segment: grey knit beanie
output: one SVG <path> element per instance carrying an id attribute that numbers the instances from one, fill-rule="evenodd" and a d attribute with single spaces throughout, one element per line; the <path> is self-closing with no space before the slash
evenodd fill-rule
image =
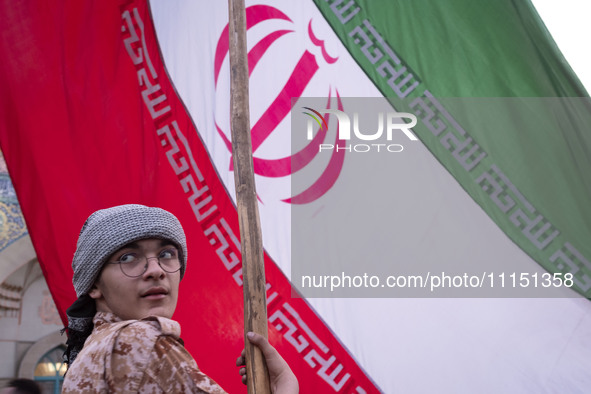
<path id="1" fill-rule="evenodd" d="M 160 208 L 155 208 L 134 204 L 128 204 L 100 210 L 91 214 L 82 227 L 77 244 L 77 248 L 73 258 L 72 267 L 74 272 L 73 279 L 73 284 L 78 297 L 88 293 L 97 279 L 103 266 L 111 255 L 127 244 L 136 241 L 147 238 L 154 238 L 170 240 L 178 247 L 181 265 L 180 274 L 182 279 L 186 268 L 187 251 L 185 234 L 179 221 L 173 214 Z"/>

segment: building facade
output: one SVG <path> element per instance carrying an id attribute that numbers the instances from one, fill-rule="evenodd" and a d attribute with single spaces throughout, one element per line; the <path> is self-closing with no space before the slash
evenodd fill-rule
<path id="1" fill-rule="evenodd" d="M 65 368 L 61 357 L 65 348 L 66 336 L 60 333 L 63 326 L 36 257 L 4 160 L 0 151 L 0 355 L 0 387 L 4 386 L 9 380 L 18 377 L 34 379 L 42 386 L 44 393 L 60 393 L 62 377 Z"/>

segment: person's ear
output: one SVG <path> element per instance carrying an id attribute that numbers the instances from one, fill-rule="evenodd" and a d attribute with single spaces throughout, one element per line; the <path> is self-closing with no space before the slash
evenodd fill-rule
<path id="1" fill-rule="evenodd" d="M 88 294 L 93 299 L 99 299 L 103 297 L 102 292 L 97 286 L 98 285 L 94 284 Z"/>

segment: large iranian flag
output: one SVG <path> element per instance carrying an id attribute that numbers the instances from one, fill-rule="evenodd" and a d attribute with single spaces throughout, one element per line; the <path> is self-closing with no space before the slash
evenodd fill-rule
<path id="1" fill-rule="evenodd" d="M 591 228 L 590 139 L 588 131 L 575 128 L 537 128 L 534 135 L 507 128 L 487 129 L 459 124 L 445 97 L 572 97 L 587 96 L 528 1 L 413 0 L 385 1 L 247 1 L 253 152 L 266 256 L 270 337 L 298 375 L 302 392 L 405 392 L 586 392 L 591 385 L 591 303 Z M 0 1 L 2 19 L 0 81 L 0 141 L 40 263 L 61 315 L 74 298 L 70 265 L 77 235 L 85 218 L 95 209 L 130 202 L 161 206 L 180 217 L 189 238 L 189 264 L 175 318 L 182 323 L 184 341 L 202 369 L 230 392 L 244 391 L 231 364 L 242 346 L 241 274 L 230 148 L 227 8 L 224 1 L 64 1 L 59 4 Z M 321 208 L 342 188 L 353 156 L 347 151 L 334 154 L 305 190 L 292 190 L 291 175 L 307 170 L 317 151 L 291 152 L 291 116 L 302 111 L 295 97 L 320 97 L 398 97 L 399 109 L 418 116 L 415 132 L 420 141 L 408 143 L 382 182 L 396 181 L 396 215 L 371 219 L 391 223 L 387 233 L 364 229 L 368 242 L 387 242 L 392 258 L 383 264 L 393 264 L 396 260 L 477 262 L 489 266 L 501 261 L 517 273 L 572 274 L 573 290 L 564 298 L 297 298 L 291 289 L 291 212 L 294 207 L 312 207 L 320 223 L 327 217 Z M 339 255 L 342 246 L 327 234 L 328 255 Z M 590 110 L 577 102 L 582 120 Z"/>

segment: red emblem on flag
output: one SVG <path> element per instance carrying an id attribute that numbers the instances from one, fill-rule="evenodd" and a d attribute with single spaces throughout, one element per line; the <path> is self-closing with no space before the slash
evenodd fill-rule
<path id="1" fill-rule="evenodd" d="M 292 98 L 301 96 L 319 68 L 315 55 L 305 50 L 294 67 L 287 81 L 263 113 L 251 128 L 252 147 L 255 174 L 265 177 L 274 178 L 289 176 L 307 166 L 319 153 L 318 146 L 327 136 L 326 132 L 320 132 L 301 150 L 289 156 L 277 159 L 270 159 L 259 156 L 256 151 L 286 117 L 292 108 Z M 293 204 L 307 204 L 321 197 L 334 185 L 342 169 L 344 158 L 344 150 L 335 150 L 326 166 L 313 183 L 303 191 L 282 201 Z M 249 72 L 250 77 L 262 58 L 276 41 L 287 34 L 294 33 L 294 30 L 275 30 L 260 39 L 248 52 Z M 247 31 L 262 22 L 277 19 L 293 23 L 289 17 L 276 8 L 265 5 L 256 5 L 246 8 Z M 218 79 L 222 65 L 229 52 L 228 41 L 229 28 L 227 24 L 218 41 L 215 54 L 214 65 L 216 92 L 218 87 Z M 327 64 L 334 64 L 339 59 L 328 55 L 323 41 L 316 37 L 312 29 L 312 19 L 308 24 L 308 36 L 314 45 L 321 48 L 322 57 Z M 221 128 L 216 119 L 216 127 L 227 148 L 231 152 L 231 142 L 226 132 Z M 334 94 L 337 98 L 337 109 L 343 110 L 338 90 L 334 88 Z M 327 108 L 330 108 L 333 89 L 329 86 Z M 335 137 L 334 145 L 343 144 Z M 229 170 L 233 171 L 233 163 L 230 159 Z M 257 90 L 256 86 L 250 90 Z"/>

